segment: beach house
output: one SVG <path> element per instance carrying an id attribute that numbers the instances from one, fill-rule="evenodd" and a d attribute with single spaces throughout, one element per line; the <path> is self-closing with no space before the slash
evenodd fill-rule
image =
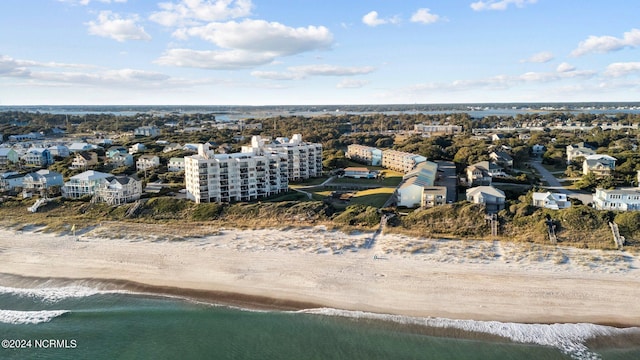
<path id="1" fill-rule="evenodd" d="M 95 189 L 100 183 L 102 179 L 113 177 L 113 175 L 92 170 L 88 170 L 80 174 L 71 177 L 69 181 L 65 182 L 62 188 L 62 193 L 63 197 L 76 199 L 88 195 L 94 195 Z"/>
<path id="2" fill-rule="evenodd" d="M 32 173 L 25 175 L 23 181 L 23 185 L 24 189 L 29 190 L 40 190 L 49 188 L 55 186 L 63 186 L 63 178 L 62 174 L 57 172 L 48 170 L 47 169 L 43 169 Z"/>
<path id="3" fill-rule="evenodd" d="M 542 192 L 534 192 L 532 196 L 532 205 L 537 207 L 541 207 L 555 210 L 568 208 L 571 207 L 571 202 L 567 199 L 567 195 L 562 193 Z"/>
<path id="4" fill-rule="evenodd" d="M 8 172 L 0 174 L 0 192 L 12 191 L 14 189 L 23 187 L 24 174 L 20 174 L 16 172 Z"/>
<path id="5" fill-rule="evenodd" d="M 599 187 L 593 195 L 593 203 L 595 208 L 599 210 L 635 211 L 640 210 L 640 189 L 635 188 L 627 189 L 601 189 Z"/>
<path id="6" fill-rule="evenodd" d="M 476 163 L 469 166 L 465 169 L 466 174 L 466 178 L 468 186 L 486 186 L 491 185 L 493 176 L 503 175 L 503 168 L 497 164 L 487 161 L 482 161 Z"/>
<path id="7" fill-rule="evenodd" d="M 184 158 L 173 157 L 169 159 L 167 167 L 169 172 L 177 172 L 184 171 L 185 169 L 185 162 Z"/>
<path id="8" fill-rule="evenodd" d="M 88 152 L 82 151 L 84 152 L 79 152 L 75 154 L 71 164 L 71 169 L 87 169 L 87 168 L 98 164 L 98 157 L 97 153 L 93 152 Z"/>
<path id="9" fill-rule="evenodd" d="M 152 137 L 159 136 L 160 134 L 160 129 L 154 126 L 142 126 L 135 129 L 134 130 L 134 136 L 141 136 Z"/>
<path id="10" fill-rule="evenodd" d="M 568 145 L 566 148 L 567 164 L 569 164 L 577 158 L 580 157 L 585 157 L 589 155 L 595 155 L 596 153 L 595 149 L 589 145 L 583 142 L 576 144 Z"/>
<path id="11" fill-rule="evenodd" d="M 160 164 L 160 160 L 158 156 L 152 155 L 142 155 L 137 159 L 136 163 L 136 167 L 137 171 L 142 171 L 151 169 L 159 166 Z"/>
<path id="12" fill-rule="evenodd" d="M 19 157 L 17 152 L 11 148 L 0 148 L 0 168 L 5 168 L 13 164 L 17 163 L 19 161 Z"/>
<path id="13" fill-rule="evenodd" d="M 488 213 L 495 213 L 505 208 L 506 197 L 503 191 L 496 188 L 492 186 L 478 186 L 466 190 L 466 195 L 467 201 L 479 204 L 484 204 Z"/>
<path id="14" fill-rule="evenodd" d="M 135 177 L 125 176 L 113 176 L 100 179 L 96 185 L 94 194 L 96 201 L 106 203 L 110 205 L 118 205 L 135 201 L 141 198 L 142 191 L 142 182 Z"/>
<path id="15" fill-rule="evenodd" d="M 587 155 L 583 162 L 583 174 L 586 175 L 590 173 L 594 173 L 598 177 L 610 176 L 615 169 L 615 164 L 617 159 L 608 155 L 600 154 L 596 154 L 592 155 Z"/>

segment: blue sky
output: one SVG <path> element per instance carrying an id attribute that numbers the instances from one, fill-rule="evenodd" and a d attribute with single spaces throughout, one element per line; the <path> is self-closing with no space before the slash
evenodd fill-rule
<path id="1" fill-rule="evenodd" d="M 1 0 L 0 5 L 0 105 L 133 104 L 267 105 L 272 104 L 373 104 L 604 101 L 639 101 L 640 88 L 640 6 L 629 0 L 588 1 L 580 0 L 369 0 L 339 1 L 331 0 Z"/>

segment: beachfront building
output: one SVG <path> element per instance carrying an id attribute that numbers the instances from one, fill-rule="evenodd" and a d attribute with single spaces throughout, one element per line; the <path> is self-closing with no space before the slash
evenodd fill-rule
<path id="1" fill-rule="evenodd" d="M 63 197 L 76 199 L 88 195 L 94 195 L 96 187 L 100 184 L 101 180 L 113 177 L 113 175 L 92 170 L 88 170 L 80 174 L 73 176 L 66 182 L 62 188 L 62 193 Z"/>
<path id="2" fill-rule="evenodd" d="M 414 124 L 414 131 L 417 132 L 430 135 L 435 134 L 458 134 L 462 132 L 462 126 L 456 125 L 450 125 L 428 124 L 419 124 Z"/>
<path id="3" fill-rule="evenodd" d="M 348 167 L 344 169 L 344 177 L 355 178 L 355 179 L 364 178 L 375 178 L 376 176 L 376 172 L 372 171 L 365 167 Z"/>
<path id="4" fill-rule="evenodd" d="M 185 174 L 186 194 L 187 198 L 197 203 L 206 202 L 216 202 L 249 201 L 283 192 L 288 190 L 289 162 L 288 154 L 277 152 L 270 152 L 254 153 L 251 148 L 244 152 L 228 154 L 215 154 L 208 144 L 200 144 L 198 154 L 185 157 Z"/>
<path id="5" fill-rule="evenodd" d="M 11 148 L 0 148 L 0 168 L 5 168 L 13 164 L 17 163 L 19 160 L 19 156 L 17 152 Z"/>
<path id="6" fill-rule="evenodd" d="M 128 153 L 132 155 L 142 151 L 146 150 L 146 146 L 145 145 L 140 143 L 137 143 L 133 145 L 128 149 Z"/>
<path id="7" fill-rule="evenodd" d="M 112 205 L 119 205 L 135 201 L 141 198 L 142 190 L 142 183 L 138 178 L 127 176 L 111 176 L 99 180 L 94 192 L 95 200 L 98 202 L 103 202 Z"/>
<path id="8" fill-rule="evenodd" d="M 593 195 L 593 199 L 594 207 L 599 210 L 635 211 L 640 210 L 640 190 L 636 188 L 631 188 L 629 189 L 596 189 L 596 191 Z"/>
<path id="9" fill-rule="evenodd" d="M 55 186 L 63 186 L 63 175 L 57 172 L 44 169 L 25 175 L 23 181 L 23 186 L 25 190 L 41 190 L 49 188 Z"/>
<path id="10" fill-rule="evenodd" d="M 567 199 L 567 195 L 562 193 L 540 192 L 534 192 L 533 194 L 532 205 L 538 207 L 557 210 L 571 207 L 571 202 Z"/>
<path id="11" fill-rule="evenodd" d="M 75 154 L 75 155 L 72 161 L 71 166 L 72 169 L 86 169 L 89 167 L 94 166 L 98 164 L 98 157 L 97 153 L 91 152 L 79 152 Z"/>
<path id="12" fill-rule="evenodd" d="M 20 174 L 16 172 L 8 172 L 0 174 L 0 192 L 12 191 L 14 189 L 23 187 L 24 174 Z"/>
<path id="13" fill-rule="evenodd" d="M 368 165 L 375 166 L 381 166 L 382 162 L 382 150 L 372 147 L 355 144 L 352 144 L 347 146 L 347 152 L 345 155 L 345 157 L 354 161 Z"/>
<path id="14" fill-rule="evenodd" d="M 410 208 L 419 207 L 432 207 L 438 205 L 445 204 L 447 191 L 446 187 L 440 186 L 433 186 L 437 177 L 437 163 L 426 161 L 417 165 L 414 170 L 405 175 L 402 182 L 398 187 L 395 194 L 397 206 Z"/>
<path id="15" fill-rule="evenodd" d="M 151 169 L 159 166 L 160 164 L 160 160 L 158 156 L 152 155 L 141 155 L 136 162 L 136 167 L 137 171 L 143 171 Z"/>
<path id="16" fill-rule="evenodd" d="M 169 172 L 177 172 L 184 171 L 185 169 L 185 159 L 183 158 L 173 157 L 169 159 L 167 167 Z"/>
<path id="17" fill-rule="evenodd" d="M 569 164 L 577 158 L 580 157 L 586 158 L 589 155 L 595 155 L 596 153 L 595 149 L 588 145 L 583 142 L 576 144 L 568 145 L 566 148 L 567 164 Z"/>
<path id="18" fill-rule="evenodd" d="M 135 129 L 134 130 L 134 136 L 143 136 L 152 137 L 159 136 L 160 134 L 160 129 L 154 126 L 142 126 Z"/>
<path id="19" fill-rule="evenodd" d="M 291 139 L 280 137 L 274 141 L 270 141 L 260 136 L 253 136 L 249 146 L 243 146 L 241 152 L 244 153 L 253 153 L 257 155 L 274 154 L 279 154 L 287 157 L 288 175 L 288 181 L 299 181 L 314 177 L 322 176 L 322 145 L 318 143 L 310 143 L 302 141 L 302 135 L 295 133 Z"/>
<path id="20" fill-rule="evenodd" d="M 384 150 L 382 153 L 382 167 L 404 173 L 407 173 L 414 169 L 416 165 L 427 160 L 426 157 L 420 155 L 394 150 Z"/>
<path id="21" fill-rule="evenodd" d="M 84 142 L 76 142 L 71 144 L 68 148 L 71 154 L 72 153 L 86 151 L 97 149 L 97 146 Z"/>
<path id="22" fill-rule="evenodd" d="M 598 177 L 610 176 L 615 169 L 615 163 L 617 159 L 608 155 L 600 154 L 596 154 L 592 155 L 587 155 L 583 162 L 583 174 L 586 175 L 590 173 L 594 173 Z"/>
<path id="23" fill-rule="evenodd" d="M 484 204 L 488 213 L 495 213 L 505 208 L 506 197 L 503 191 L 496 188 L 492 186 L 478 186 L 466 190 L 466 197 L 468 201 L 478 204 Z"/>

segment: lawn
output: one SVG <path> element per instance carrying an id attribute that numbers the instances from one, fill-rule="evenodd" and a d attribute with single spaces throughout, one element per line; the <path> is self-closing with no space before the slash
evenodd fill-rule
<path id="1" fill-rule="evenodd" d="M 382 188 L 370 189 L 362 191 L 357 192 L 350 200 L 350 204 L 361 204 L 381 208 L 393 193 L 395 189 L 386 187 L 387 188 Z"/>
<path id="2" fill-rule="evenodd" d="M 390 170 L 381 170 L 383 177 L 382 179 L 356 179 L 344 177 L 342 178 L 337 178 L 332 181 L 332 183 L 344 183 L 357 184 L 374 185 L 378 185 L 384 187 L 397 187 L 402 180 L 403 175 L 402 173 Z"/>
<path id="3" fill-rule="evenodd" d="M 322 177 L 310 178 L 303 181 L 297 182 L 293 182 L 289 183 L 290 188 L 291 187 L 299 187 L 310 186 L 319 185 L 329 178 L 325 176 Z"/>

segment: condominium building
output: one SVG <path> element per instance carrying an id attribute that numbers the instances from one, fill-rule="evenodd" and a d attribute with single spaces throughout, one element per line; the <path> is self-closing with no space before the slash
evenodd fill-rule
<path id="1" fill-rule="evenodd" d="M 185 178 L 187 198 L 198 203 L 205 202 L 216 202 L 249 201 L 279 193 L 288 190 L 288 173 L 287 158 L 284 154 L 272 153 L 267 153 L 260 155 L 250 152 L 245 152 L 229 154 L 216 154 L 209 148 L 209 144 L 200 144 L 198 154 L 185 157 Z"/>
<path id="2" fill-rule="evenodd" d="M 462 132 L 462 126 L 456 125 L 450 125 L 428 124 L 414 124 L 414 131 L 422 133 L 431 134 L 458 134 Z"/>
<path id="3" fill-rule="evenodd" d="M 420 155 L 404 152 L 393 150 L 384 150 L 382 153 L 382 166 L 389 169 L 405 173 L 407 173 L 414 169 L 416 165 L 427 160 L 426 157 Z"/>
<path id="4" fill-rule="evenodd" d="M 252 152 L 259 155 L 270 153 L 275 153 L 287 156 L 288 176 L 288 181 L 298 181 L 322 175 L 322 145 L 318 143 L 310 143 L 302 141 L 302 135 L 295 133 L 291 139 L 283 138 L 277 138 L 274 142 L 269 142 L 259 136 L 252 136 L 251 147 L 245 146 L 242 148 L 242 152 Z"/>
<path id="5" fill-rule="evenodd" d="M 372 147 L 357 144 L 353 144 L 348 146 L 345 156 L 350 159 L 367 165 L 376 166 L 381 166 L 382 162 L 382 150 Z"/>
<path id="6" fill-rule="evenodd" d="M 198 202 L 216 202 L 249 201 L 286 191 L 290 180 L 300 180 L 322 175 L 322 144 L 308 143 L 302 141 L 301 135 L 295 134 L 291 140 L 281 138 L 274 142 L 269 142 L 259 136 L 254 136 L 250 145 L 242 147 L 241 153 L 221 154 L 215 154 L 208 144 L 199 144 L 197 155 L 187 156 L 184 163 L 187 198 Z"/>

